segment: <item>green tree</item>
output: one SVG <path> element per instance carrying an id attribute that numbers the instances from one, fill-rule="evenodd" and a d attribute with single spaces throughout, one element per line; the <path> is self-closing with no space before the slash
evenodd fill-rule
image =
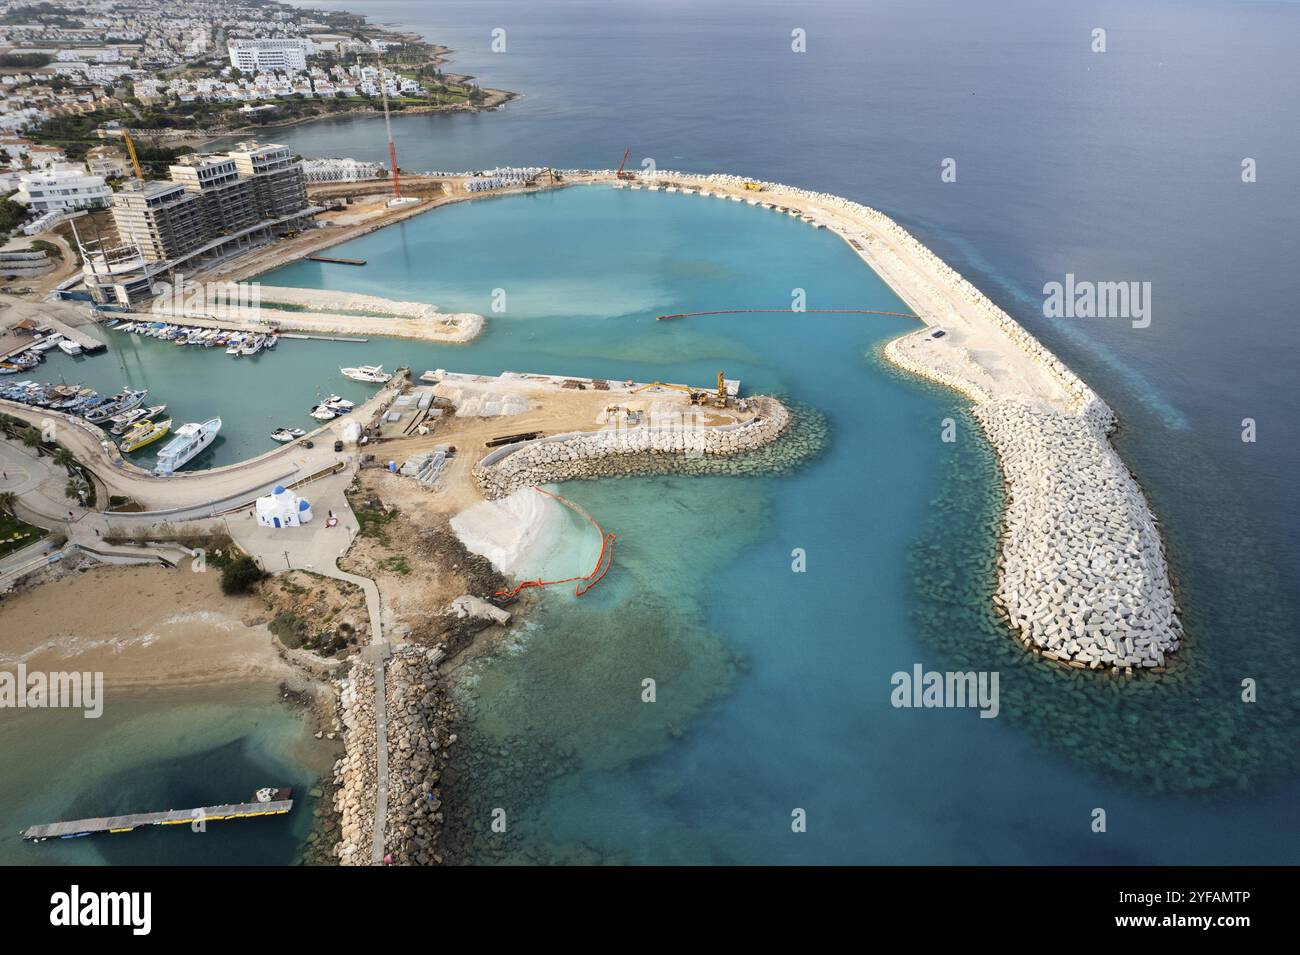
<path id="1" fill-rule="evenodd" d="M 59 447 L 55 449 L 52 457 L 53 463 L 58 466 L 63 467 L 71 478 L 73 475 L 73 469 L 76 464 L 76 460 L 72 453 L 63 447 Z"/>
<path id="2" fill-rule="evenodd" d="M 16 517 L 15 508 L 18 500 L 16 492 L 11 491 L 0 492 L 0 511 L 8 514 L 12 517 Z"/>
<path id="3" fill-rule="evenodd" d="M 89 491 L 89 485 L 82 479 L 78 477 L 72 477 L 65 483 L 65 496 L 72 500 L 79 501 L 84 500 L 85 496 Z"/>
<path id="4" fill-rule="evenodd" d="M 250 555 L 242 555 L 223 567 L 221 581 L 221 586 L 224 593 L 228 595 L 245 594 L 262 579 L 266 576 Z"/>

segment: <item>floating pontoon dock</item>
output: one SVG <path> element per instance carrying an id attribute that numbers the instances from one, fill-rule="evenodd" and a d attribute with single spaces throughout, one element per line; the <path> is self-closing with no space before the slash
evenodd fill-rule
<path id="1" fill-rule="evenodd" d="M 189 824 L 199 820 L 206 822 L 286 814 L 292 809 L 293 799 L 285 799 L 213 806 L 185 810 L 139 813 L 113 817 L 101 817 L 30 826 L 22 834 L 22 838 L 29 841 L 42 841 L 53 838 L 70 839 L 105 832 L 118 833 L 131 831 L 143 826 L 163 826 Z"/>

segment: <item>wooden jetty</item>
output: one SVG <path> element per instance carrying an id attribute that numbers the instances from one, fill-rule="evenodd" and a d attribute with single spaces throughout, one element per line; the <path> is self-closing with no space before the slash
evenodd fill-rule
<path id="1" fill-rule="evenodd" d="M 273 796 L 286 796 L 281 798 L 180 810 L 140 813 L 111 817 L 100 817 L 35 825 L 23 831 L 22 838 L 29 841 L 43 841 L 47 839 L 69 839 L 105 832 L 114 833 L 129 832 L 143 826 L 161 826 L 191 824 L 198 820 L 209 822 L 286 814 L 293 808 L 292 789 L 285 788 L 270 791 Z"/>
<path id="2" fill-rule="evenodd" d="M 334 264 L 341 264 L 357 266 L 363 266 L 367 264 L 367 260 L 350 258 L 325 256 L 319 255 L 310 255 L 306 257 L 309 261 Z"/>

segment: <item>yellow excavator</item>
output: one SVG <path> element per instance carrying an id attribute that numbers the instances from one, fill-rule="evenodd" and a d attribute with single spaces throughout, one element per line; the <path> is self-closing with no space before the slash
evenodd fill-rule
<path id="1" fill-rule="evenodd" d="M 690 388 L 686 386 L 656 381 L 642 386 L 634 390 L 632 394 L 658 387 L 682 392 L 688 394 L 692 404 L 703 406 L 711 404 L 719 408 L 726 408 L 727 402 L 724 373 L 720 370 L 717 376 L 717 389 L 716 394 L 712 395 L 707 391 L 702 391 Z"/>

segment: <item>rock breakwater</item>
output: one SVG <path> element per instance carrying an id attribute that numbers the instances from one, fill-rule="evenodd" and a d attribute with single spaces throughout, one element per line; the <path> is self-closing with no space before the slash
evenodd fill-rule
<path id="1" fill-rule="evenodd" d="M 384 665 L 388 756 L 388 795 L 384 853 L 393 864 L 442 865 L 445 856 L 440 844 L 444 816 L 440 785 L 451 747 L 459 740 L 450 729 L 458 709 L 436 670 L 443 652 L 409 645 L 394 648 L 387 662 L 378 664 L 358 658 L 340 688 L 340 705 L 347 749 L 335 766 L 335 805 L 340 815 L 340 839 L 334 851 L 340 865 L 371 865 L 377 778 L 373 665 Z"/>
<path id="2" fill-rule="evenodd" d="M 491 501 L 507 496 L 519 488 L 555 482 L 613 476 L 658 473 L 741 473 L 725 461 L 769 446 L 785 433 L 793 420 L 789 409 L 777 399 L 762 396 L 748 399 L 759 407 L 758 416 L 743 424 L 719 427 L 677 428 L 608 428 L 597 431 L 552 436 L 501 449 L 486 456 L 474 469 L 474 476 L 484 496 Z M 791 442 L 786 450 L 791 463 L 818 447 L 810 435 L 801 433 L 803 439 Z"/>
<path id="3" fill-rule="evenodd" d="M 695 176 L 661 171 L 659 179 L 691 183 L 706 194 L 741 196 L 782 210 L 791 205 L 806 219 L 835 231 L 908 303 L 926 326 L 942 325 L 948 334 L 937 337 L 930 326 L 889 342 L 883 355 L 902 369 L 960 391 L 976 404 L 972 413 L 997 453 L 1007 492 L 994 601 L 1022 644 L 1044 656 L 1075 667 L 1131 669 L 1164 667 L 1166 656 L 1181 647 L 1183 635 L 1159 530 L 1141 489 L 1108 440 L 1116 419 L 1106 403 L 1033 335 L 893 219 L 878 210 L 835 195 L 764 182 L 759 193 L 746 192 L 745 178 L 727 175 Z"/>

